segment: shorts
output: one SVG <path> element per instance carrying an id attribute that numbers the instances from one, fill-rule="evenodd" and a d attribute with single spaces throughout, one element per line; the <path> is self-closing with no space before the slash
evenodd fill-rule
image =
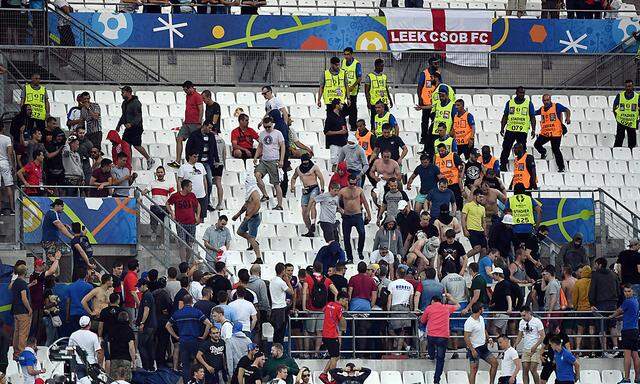
<path id="1" fill-rule="evenodd" d="M 542 364 L 542 369 L 540 375 L 540 379 L 547 381 L 548 381 L 551 375 L 554 371 L 554 364 L 552 363 L 547 362 Z"/>
<path id="2" fill-rule="evenodd" d="M 213 166 L 215 167 L 211 168 L 211 172 L 213 177 L 222 177 L 224 169 L 224 166 L 222 165 L 218 165 L 220 166 Z"/>
<path id="3" fill-rule="evenodd" d="M 337 166 L 339 157 L 342 147 L 340 146 L 335 145 L 331 145 L 329 146 L 330 152 L 330 157 L 331 165 L 333 166 Z"/>
<path id="4" fill-rule="evenodd" d="M 397 304 L 391 306 L 390 310 L 396 312 L 407 312 L 407 315 L 399 314 L 395 314 L 390 316 L 398 319 L 389 320 L 389 328 L 394 331 L 398 330 L 402 330 L 406 328 L 410 328 L 412 325 L 411 317 L 413 316 L 409 313 L 409 306 L 402 304 Z"/>
<path id="5" fill-rule="evenodd" d="M 325 242 L 336 241 L 340 240 L 339 239 L 338 232 L 338 225 L 334 223 L 324 222 L 319 222 L 320 227 L 322 231 Z"/>
<path id="6" fill-rule="evenodd" d="M 527 348 L 523 350 L 522 357 L 522 362 L 525 363 L 531 363 L 540 364 L 541 362 L 540 350 L 536 349 L 535 353 L 531 354 L 530 348 Z"/>
<path id="7" fill-rule="evenodd" d="M 188 138 L 191 134 L 192 133 L 200 129 L 201 125 L 199 124 L 183 123 L 177 135 L 177 137 Z"/>
<path id="8" fill-rule="evenodd" d="M 185 242 L 190 245 L 193 244 L 194 238 L 195 240 L 196 228 L 196 224 L 181 224 L 178 228 L 178 234 L 179 238 Z"/>
<path id="9" fill-rule="evenodd" d="M 319 195 L 320 193 L 320 189 L 318 185 L 314 185 L 307 187 L 303 188 L 303 191 L 301 199 L 301 205 L 306 207 L 309 203 L 310 199 Z"/>
<path id="10" fill-rule="evenodd" d="M 109 344 L 107 341 L 103 339 L 101 342 L 101 347 L 103 352 L 104 358 L 104 359 L 108 361 L 111 360 L 109 345 Z"/>
<path id="11" fill-rule="evenodd" d="M 622 330 L 621 334 L 622 338 L 621 349 L 625 350 L 638 351 L 638 333 L 639 333 L 638 329 L 628 329 L 626 330 Z"/>
<path id="12" fill-rule="evenodd" d="M 487 246 L 487 240 L 484 232 L 480 231 L 469 230 L 469 235 L 468 239 L 472 247 L 481 246 L 479 247 L 486 248 Z"/>
<path id="13" fill-rule="evenodd" d="M 584 329 L 588 329 L 589 327 L 594 325 L 593 320 L 584 318 L 586 319 L 576 319 L 576 324 Z M 592 317 L 592 313 L 580 313 L 576 315 L 579 317 Z"/>
<path id="14" fill-rule="evenodd" d="M 13 177 L 12 173 L 12 169 L 9 163 L 5 161 L 1 161 L 3 162 L 0 162 L 0 186 L 8 187 L 14 185 Z"/>
<path id="15" fill-rule="evenodd" d="M 143 127 L 133 127 L 131 128 L 125 129 L 122 138 L 124 141 L 135 147 L 142 145 L 142 141 Z"/>
<path id="16" fill-rule="evenodd" d="M 279 174 L 278 161 L 276 160 L 267 161 L 261 160 L 259 164 L 255 168 L 255 172 L 261 174 L 263 178 L 265 174 L 268 175 L 270 184 L 275 185 L 279 184 L 280 182 Z"/>
<path id="17" fill-rule="evenodd" d="M 304 330 L 309 333 L 316 333 L 320 331 L 322 331 L 323 327 L 324 319 L 324 314 L 313 314 L 311 315 L 315 317 L 313 319 L 307 320 L 304 321 Z"/>
<path id="18" fill-rule="evenodd" d="M 238 233 L 248 233 L 250 237 L 255 238 L 257 237 L 258 229 L 260 225 L 261 221 L 261 215 L 258 213 L 248 219 L 245 218 L 241 224 L 238 229 Z"/>
<path id="19" fill-rule="evenodd" d="M 84 184 L 84 177 L 82 176 L 65 175 L 65 185 L 72 186 L 80 186 Z M 73 188 L 69 190 L 73 191 Z"/>
<path id="20" fill-rule="evenodd" d="M 255 157 L 256 149 L 254 148 L 246 148 L 251 152 L 251 156 L 250 157 L 245 154 L 245 152 L 241 152 L 241 156 L 239 158 L 242 159 L 253 159 L 254 155 Z M 238 158 L 234 154 L 233 158 L 234 157 Z M 232 151 L 232 154 L 236 152 L 234 151 Z"/>
<path id="21" fill-rule="evenodd" d="M 460 312 L 468 306 L 468 302 L 464 302 L 459 302 L 460 307 L 451 316 L 450 325 L 451 331 L 464 331 L 464 325 L 467 316 L 462 316 Z"/>
<path id="22" fill-rule="evenodd" d="M 511 376 L 502 376 L 498 378 L 497 384 L 509 384 L 509 379 L 510 381 Z"/>
<path id="23" fill-rule="evenodd" d="M 505 314 L 496 314 L 491 321 L 492 321 L 495 327 L 501 331 L 500 333 L 505 333 L 506 331 L 507 326 L 509 318 L 509 316 Z"/>
<path id="24" fill-rule="evenodd" d="M 473 357 L 470 350 L 467 350 L 467 357 L 470 363 L 473 364 L 478 364 L 480 359 L 486 361 L 484 362 L 488 362 L 489 359 L 493 357 L 493 355 L 489 350 L 486 344 L 485 344 L 475 348 L 475 349 L 477 353 L 477 358 Z"/>
<path id="25" fill-rule="evenodd" d="M 324 346 L 327 350 L 330 358 L 336 358 L 340 356 L 340 344 L 337 338 L 322 338 L 322 341 Z"/>
<path id="26" fill-rule="evenodd" d="M 415 198 L 415 203 L 419 203 L 424 204 L 427 198 L 427 194 L 424 194 L 418 193 Z"/>
<path id="27" fill-rule="evenodd" d="M 507 7 L 507 9 L 520 11 L 524 11 L 526 7 L 526 0 L 508 0 Z"/>

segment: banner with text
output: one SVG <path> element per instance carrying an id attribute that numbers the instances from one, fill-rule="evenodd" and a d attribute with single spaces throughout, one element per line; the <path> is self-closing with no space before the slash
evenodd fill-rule
<path id="1" fill-rule="evenodd" d="M 541 224 L 549 226 L 549 238 L 561 245 L 566 243 L 572 239 L 575 234 L 579 232 L 583 234 L 583 239 L 584 243 L 595 243 L 595 221 L 594 200 L 591 198 L 541 198 L 536 200 L 541 203 L 542 209 L 542 217 Z"/>

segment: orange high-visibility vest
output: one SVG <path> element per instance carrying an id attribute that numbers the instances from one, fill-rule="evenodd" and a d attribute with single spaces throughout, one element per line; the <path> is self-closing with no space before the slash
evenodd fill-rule
<path id="1" fill-rule="evenodd" d="M 528 156 L 526 151 L 523 156 L 519 159 L 514 159 L 514 168 L 512 184 L 514 187 L 518 183 L 522 183 L 527 190 L 531 187 L 530 178 L 531 180 L 531 175 L 528 170 L 526 166 L 526 161 Z M 537 176 L 536 181 L 537 183 Z"/>
<path id="2" fill-rule="evenodd" d="M 454 137 L 458 145 L 464 145 L 468 144 L 473 137 L 473 131 L 472 127 L 468 123 L 468 112 L 466 111 L 460 116 L 456 113 L 453 120 L 453 125 Z"/>
<path id="3" fill-rule="evenodd" d="M 365 135 L 361 136 L 359 132 L 360 131 L 356 131 L 356 137 L 358 141 L 360 146 L 365 150 L 365 154 L 367 158 L 373 153 L 373 149 L 371 145 L 370 146 L 371 142 L 372 132 L 368 131 Z"/>
<path id="4" fill-rule="evenodd" d="M 441 155 L 436 155 L 435 159 L 435 163 L 439 168 L 440 171 L 447 180 L 449 185 L 453 185 L 459 183 L 459 170 L 455 163 L 454 158 L 454 154 L 451 152 L 444 157 L 439 156 Z"/>
<path id="5" fill-rule="evenodd" d="M 432 82 L 433 78 L 428 69 L 430 68 L 424 69 L 425 81 L 422 87 L 420 97 L 423 105 L 428 105 L 432 104 L 432 94 L 435 90 L 436 86 L 432 85 L 433 81 Z"/>
<path id="6" fill-rule="evenodd" d="M 545 111 L 544 107 L 541 108 L 541 128 L 540 135 L 548 137 L 562 137 L 562 126 L 561 122 L 560 117 L 557 112 L 556 103 L 552 103 L 551 107 Z"/>

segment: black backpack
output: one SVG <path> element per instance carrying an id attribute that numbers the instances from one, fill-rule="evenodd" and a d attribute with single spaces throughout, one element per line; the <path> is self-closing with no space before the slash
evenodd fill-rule
<path id="1" fill-rule="evenodd" d="M 312 303 L 315 308 L 323 308 L 327 304 L 328 298 L 328 292 L 327 288 L 325 284 L 325 277 L 323 276 L 319 282 L 315 277 L 312 277 L 313 281 L 313 285 L 311 295 Z"/>

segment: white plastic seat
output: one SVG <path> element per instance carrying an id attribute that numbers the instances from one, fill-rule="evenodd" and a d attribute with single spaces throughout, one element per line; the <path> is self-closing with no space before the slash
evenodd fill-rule
<path id="1" fill-rule="evenodd" d="M 597 122 L 605 120 L 603 111 L 602 109 L 594 108 L 589 108 L 585 109 L 585 117 L 587 121 L 595 121 Z"/>
<path id="2" fill-rule="evenodd" d="M 476 374 L 476 384 L 493 384 L 491 383 L 490 382 L 490 376 L 488 371 L 480 370 L 478 370 Z"/>
<path id="3" fill-rule="evenodd" d="M 72 91 L 68 90 L 55 90 L 54 93 L 54 100 L 50 100 L 50 102 L 53 101 L 60 103 L 69 104 L 77 104 Z"/>
<path id="4" fill-rule="evenodd" d="M 603 175 L 599 174 L 587 173 L 584 175 L 585 179 L 584 185 L 588 187 L 601 188 L 604 184 L 604 180 Z"/>
<path id="5" fill-rule="evenodd" d="M 632 160 L 633 158 L 632 153 L 630 149 L 626 147 L 616 147 L 612 149 L 613 154 L 613 158 L 617 160 Z"/>
<path id="6" fill-rule="evenodd" d="M 449 383 L 464 384 L 469 384 L 468 376 L 467 372 L 463 371 L 451 370 L 447 372 L 447 380 Z"/>
<path id="7" fill-rule="evenodd" d="M 276 224 L 276 228 L 277 236 L 287 238 L 294 238 L 298 236 L 296 226 L 291 224 L 283 223 L 285 224 Z"/>
<path id="8" fill-rule="evenodd" d="M 593 108 L 598 108 L 605 109 L 610 107 L 606 96 L 598 95 L 590 95 L 588 98 L 589 102 L 589 106 Z"/>
<path id="9" fill-rule="evenodd" d="M 290 113 L 292 117 L 298 118 L 302 118 L 302 119 L 311 117 L 310 116 L 309 111 L 309 107 L 304 105 L 293 105 L 289 107 L 289 113 Z"/>
<path id="10" fill-rule="evenodd" d="M 631 173 L 640 173 L 640 160 L 637 160 L 635 159 L 628 162 L 629 169 Z"/>
<path id="11" fill-rule="evenodd" d="M 271 251 L 265 251 L 263 254 L 264 258 L 263 261 L 267 264 L 275 265 L 276 264 L 280 262 L 283 263 L 285 262 L 284 255 L 285 254 L 281 251 L 269 250 Z"/>
<path id="12" fill-rule="evenodd" d="M 217 102 L 221 105 L 236 105 L 236 101 L 235 94 L 232 92 L 216 92 L 216 93 L 215 97 Z"/>
<path id="13" fill-rule="evenodd" d="M 585 160 L 570 160 L 569 163 L 569 171 L 573 173 L 584 173 L 582 174 L 589 172 L 589 166 L 587 161 Z"/>
<path id="14" fill-rule="evenodd" d="M 566 95 L 561 95 L 555 94 L 551 96 L 552 102 L 563 104 L 565 107 L 569 107 L 570 105 L 570 100 L 568 96 Z M 572 111 L 571 110 L 573 116 L 573 109 Z"/>
<path id="15" fill-rule="evenodd" d="M 225 252 L 226 262 L 226 264 L 232 266 L 240 266 L 244 265 L 242 258 L 242 252 L 233 250 L 229 250 Z"/>
<path id="16" fill-rule="evenodd" d="M 473 106 L 472 96 L 469 94 L 456 94 L 456 98 L 458 99 L 462 99 L 464 102 L 466 108 Z"/>
<path id="17" fill-rule="evenodd" d="M 603 134 L 608 134 L 615 135 L 617 128 L 616 122 L 612 120 L 606 120 L 600 122 L 600 129 Z"/>
<path id="18" fill-rule="evenodd" d="M 593 147 L 597 146 L 597 144 L 595 136 L 591 134 L 578 134 L 577 137 L 577 142 L 578 146 L 585 147 Z"/>
<path id="19" fill-rule="evenodd" d="M 476 123 L 479 121 L 483 121 L 487 120 L 487 115 L 486 108 L 481 106 L 477 106 L 473 106 L 467 107 L 468 112 L 472 114 Z"/>
<path id="20" fill-rule="evenodd" d="M 314 95 L 310 92 L 298 92 L 300 93 L 296 93 L 296 100 L 297 104 L 302 105 L 311 106 L 315 106 L 316 104 Z"/>
<path id="21" fill-rule="evenodd" d="M 613 147 L 613 145 L 615 141 L 615 134 L 605 134 L 603 129 L 602 131 L 603 133 L 597 136 L 597 145 L 603 147 Z"/>
<path id="22" fill-rule="evenodd" d="M 486 94 L 474 94 L 473 96 L 472 94 L 473 105 L 475 106 L 479 106 L 487 108 L 488 107 L 493 106 L 492 100 L 490 95 Z"/>
<path id="23" fill-rule="evenodd" d="M 179 118 L 174 117 L 170 117 L 168 118 L 163 118 L 162 121 L 163 129 L 169 131 L 180 127 L 183 121 Z"/>
<path id="24" fill-rule="evenodd" d="M 279 224 L 283 222 L 282 220 L 282 216 L 280 211 L 272 210 L 267 210 L 262 213 L 262 219 L 264 223 L 269 224 Z"/>
<path id="25" fill-rule="evenodd" d="M 587 120 L 589 121 L 584 121 L 580 124 L 581 128 L 581 133 L 590 134 L 599 134 L 600 132 L 600 125 L 598 121 L 592 121 L 592 119 Z"/>
<path id="26" fill-rule="evenodd" d="M 402 374 L 403 383 L 406 384 L 425 384 L 424 377 L 424 375 L 419 371 L 403 371 Z"/>
<path id="27" fill-rule="evenodd" d="M 491 120 L 497 120 L 497 121 L 501 119 L 504 113 L 504 109 L 496 106 L 489 106 L 491 107 L 487 107 L 487 118 Z"/>
<path id="28" fill-rule="evenodd" d="M 402 377 L 399 371 L 381 371 L 380 374 L 380 379 L 381 383 L 388 384 L 403 384 Z"/>
<path id="29" fill-rule="evenodd" d="M 156 132 L 156 141 L 159 143 L 163 143 L 168 145 L 175 144 L 175 135 L 173 132 L 169 131 L 159 131 L 161 132 Z"/>
<path id="30" fill-rule="evenodd" d="M 497 95 L 492 95 L 492 102 L 493 106 L 500 108 L 503 110 L 505 105 L 511 98 L 511 96 L 503 94 L 495 94 Z"/>
<path id="31" fill-rule="evenodd" d="M 176 104 L 176 102 L 175 93 L 171 91 L 157 91 L 156 94 L 156 102 L 159 104 L 169 105 Z"/>
<path id="32" fill-rule="evenodd" d="M 583 109 L 572 109 L 571 114 L 571 120 L 573 121 L 580 122 L 585 121 L 587 120 Z"/>
<path id="33" fill-rule="evenodd" d="M 582 174 L 574 173 L 565 173 L 564 176 L 564 182 L 567 187 L 576 187 L 583 186 L 584 184 L 584 178 Z"/>
<path id="34" fill-rule="evenodd" d="M 608 173 L 603 175 L 604 179 L 604 185 L 614 187 L 623 187 L 624 185 L 624 178 L 622 174 L 616 173 Z"/>
<path id="35" fill-rule="evenodd" d="M 468 8 L 471 9 L 479 9 L 483 10 L 488 8 L 486 8 L 486 3 L 481 3 L 477 2 L 473 1 L 475 2 L 469 2 L 468 4 Z"/>
<path id="36" fill-rule="evenodd" d="M 276 250 L 280 251 L 287 252 L 291 251 L 291 248 L 290 239 L 286 238 L 282 238 L 276 237 L 270 239 L 270 245 L 272 250 Z"/>
<path id="37" fill-rule="evenodd" d="M 573 147 L 577 146 L 577 142 L 576 135 L 571 133 L 565 134 L 562 140 L 562 146 L 569 147 Z"/>
<path id="38" fill-rule="evenodd" d="M 608 168 L 607 163 L 606 161 L 598 160 L 593 160 L 589 162 L 589 171 L 593 173 L 596 173 L 605 174 L 609 172 Z"/>
<path id="39" fill-rule="evenodd" d="M 112 91 L 104 90 L 100 90 L 95 92 L 95 102 L 101 104 L 111 104 L 115 103 L 115 99 L 114 94 Z"/>
<path id="40" fill-rule="evenodd" d="M 612 159 L 611 152 L 611 148 L 605 147 L 596 147 L 594 148 L 593 149 L 593 158 L 597 160 L 610 160 Z M 575 155 L 575 150 L 579 148 L 574 148 L 574 153 Z M 590 159 L 586 159 L 584 160 L 588 160 Z"/>
<path id="41" fill-rule="evenodd" d="M 413 95 L 408 93 L 396 93 L 394 96 L 394 100 L 396 105 L 409 107 L 413 107 L 415 105 L 413 97 Z"/>
<path id="42" fill-rule="evenodd" d="M 364 382 L 364 384 L 381 384 L 380 380 L 380 376 L 378 372 L 376 371 L 371 371 L 370 375 L 367 378 Z"/>
<path id="43" fill-rule="evenodd" d="M 50 115 L 56 117 L 60 117 L 65 116 L 66 118 L 67 113 L 67 109 L 65 104 L 64 103 L 56 102 L 50 102 Z"/>
<path id="44" fill-rule="evenodd" d="M 549 166 L 547 161 L 545 160 L 535 160 L 537 174 L 543 174 L 549 172 Z"/>
<path id="45" fill-rule="evenodd" d="M 152 104 L 150 105 L 149 106 L 149 115 L 155 117 L 163 118 L 165 117 L 169 117 L 167 106 L 163 104 Z"/>
<path id="46" fill-rule="evenodd" d="M 501 128 L 500 125 L 500 121 L 494 120 L 486 120 L 482 122 L 482 131 L 488 133 L 499 133 Z M 478 128 L 480 122 L 476 119 L 476 128 Z"/>
<path id="47" fill-rule="evenodd" d="M 589 102 L 587 96 L 583 95 L 571 95 L 569 99 L 570 99 L 570 106 L 573 108 L 588 108 L 590 107 Z M 569 105 L 566 106 L 569 107 Z"/>
<path id="48" fill-rule="evenodd" d="M 292 251 L 285 254 L 285 256 L 286 262 L 299 266 L 305 266 L 305 267 L 309 264 L 307 260 L 307 257 L 305 252 L 296 251 Z"/>
<path id="49" fill-rule="evenodd" d="M 251 105 L 256 105 L 256 98 L 254 93 L 252 92 L 237 92 L 235 96 L 238 104 Z"/>
<path id="50" fill-rule="evenodd" d="M 138 98 L 141 103 L 146 105 L 155 104 L 155 96 L 153 92 L 151 91 L 136 91 L 135 94 Z"/>
<path id="51" fill-rule="evenodd" d="M 609 162 L 609 171 L 612 173 L 617 173 L 624 174 L 628 173 L 627 161 L 623 160 L 612 160 L 610 161 Z"/>
<path id="52" fill-rule="evenodd" d="M 310 238 L 304 237 L 295 237 L 291 239 L 292 247 L 293 250 L 305 252 L 314 250 L 314 248 L 311 242 Z"/>
<path id="53" fill-rule="evenodd" d="M 640 188 L 640 174 L 634 173 L 630 173 L 626 175 L 625 176 L 625 185 L 631 187 Z"/>
<path id="54" fill-rule="evenodd" d="M 578 147 L 573 148 L 573 155 L 574 159 L 579 160 L 588 160 L 586 161 L 593 159 L 594 155 L 592 155 L 592 153 L 591 148 L 578 146 Z"/>
<path id="55" fill-rule="evenodd" d="M 285 105 L 286 106 L 296 105 L 295 99 L 295 97 L 294 93 L 290 92 L 279 92 L 275 95 L 278 96 Z"/>
<path id="56" fill-rule="evenodd" d="M 228 158 L 225 161 L 225 170 L 232 172 L 238 173 L 245 172 L 245 163 L 242 159 Z"/>
<path id="57" fill-rule="evenodd" d="M 601 380 L 599 371 L 595 370 L 581 370 L 580 373 L 580 382 L 583 384 L 601 384 Z"/>
<path id="58" fill-rule="evenodd" d="M 555 186 L 562 187 L 565 185 L 564 180 L 563 174 L 559 173 L 548 173 L 544 174 L 544 184 L 550 186 Z"/>
<path id="59" fill-rule="evenodd" d="M 640 190 L 637 189 L 639 188 L 629 187 L 624 187 L 620 188 L 620 193 L 621 199 L 626 200 L 632 200 L 636 201 L 640 200 Z"/>
<path id="60" fill-rule="evenodd" d="M 185 114 L 185 109 L 186 109 L 184 104 L 175 104 L 169 106 L 169 115 L 172 117 L 180 118 L 184 118 Z"/>
<path id="61" fill-rule="evenodd" d="M 434 384 L 434 377 L 435 371 L 425 371 L 424 375 L 426 384 Z M 440 384 L 447 384 L 447 375 L 444 371 L 441 375 L 440 380 Z"/>

